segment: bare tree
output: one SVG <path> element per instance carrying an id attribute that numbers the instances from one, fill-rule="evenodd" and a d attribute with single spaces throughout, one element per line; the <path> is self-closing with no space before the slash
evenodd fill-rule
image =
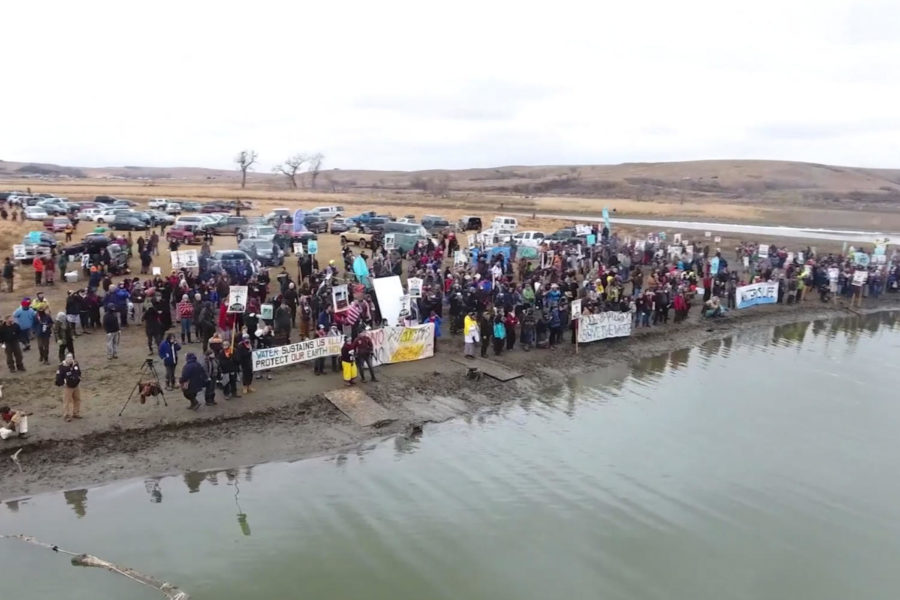
<path id="1" fill-rule="evenodd" d="M 289 158 L 283 163 L 275 166 L 273 171 L 284 175 L 288 178 L 291 188 L 296 190 L 297 186 L 296 176 L 302 165 L 312 159 L 302 154 L 296 154 Z"/>
<path id="2" fill-rule="evenodd" d="M 241 189 L 245 188 L 247 172 L 252 169 L 253 165 L 256 163 L 258 156 L 257 152 L 253 150 L 242 150 L 235 159 L 235 162 L 238 166 L 242 176 L 241 183 Z"/>
<path id="3" fill-rule="evenodd" d="M 316 153 L 308 157 L 309 164 L 309 168 L 308 170 L 311 176 L 311 186 L 314 190 L 316 186 L 316 181 L 319 174 L 324 157 L 323 153 Z"/>

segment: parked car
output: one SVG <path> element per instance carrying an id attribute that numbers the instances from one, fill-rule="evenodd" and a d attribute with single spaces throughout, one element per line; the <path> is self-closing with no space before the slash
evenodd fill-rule
<path id="1" fill-rule="evenodd" d="M 82 209 L 78 214 L 78 219 L 86 221 L 94 221 L 97 215 L 101 214 L 103 211 L 103 209 L 97 208 L 88 208 L 86 209 Z"/>
<path id="2" fill-rule="evenodd" d="M 21 260 L 22 264 L 31 263 L 35 256 L 51 256 L 52 250 L 57 247 L 58 243 L 54 235 L 51 233 L 45 231 L 41 232 L 31 232 L 23 237 L 23 244 L 25 248 L 25 258 Z M 33 237 L 32 233 L 39 234 Z M 37 241 L 35 241 L 34 237 L 37 237 Z"/>
<path id="3" fill-rule="evenodd" d="M 157 209 L 164 210 L 167 205 L 170 201 L 165 198 L 153 198 L 148 203 L 148 208 L 153 209 Z"/>
<path id="4" fill-rule="evenodd" d="M 201 203 L 188 201 L 189 202 L 180 202 L 182 211 L 187 212 L 199 212 L 202 208 Z"/>
<path id="5" fill-rule="evenodd" d="M 517 245 L 531 247 L 538 247 L 543 243 L 545 236 L 544 232 L 534 231 L 523 231 L 515 234 L 513 238 Z"/>
<path id="6" fill-rule="evenodd" d="M 168 203 L 165 208 L 165 213 L 172 215 L 180 215 L 182 211 L 181 205 L 178 203 Z"/>
<path id="7" fill-rule="evenodd" d="M 167 214 L 158 210 L 149 210 L 145 212 L 150 216 L 152 226 L 157 226 L 162 223 L 169 225 L 175 224 L 175 217 Z"/>
<path id="8" fill-rule="evenodd" d="M 138 204 L 137 202 L 127 199 L 119 198 L 113 199 L 112 205 L 121 207 L 130 208 L 136 207 Z"/>
<path id="9" fill-rule="evenodd" d="M 335 234 L 347 231 L 353 224 L 349 219 L 345 219 L 341 217 L 337 217 L 330 222 L 329 227 L 329 233 Z"/>
<path id="10" fill-rule="evenodd" d="M 30 206 L 25 208 L 24 213 L 26 221 L 27 220 L 43 221 L 48 218 L 49 215 L 47 213 L 43 208 L 36 206 Z"/>
<path id="11" fill-rule="evenodd" d="M 331 218 L 343 216 L 344 208 L 343 206 L 321 206 L 315 207 L 307 212 L 326 218 Z"/>
<path id="12" fill-rule="evenodd" d="M 275 225 L 277 223 L 292 223 L 293 219 L 292 216 L 293 214 L 291 210 L 286 208 L 277 208 L 264 216 L 266 222 L 271 225 Z"/>
<path id="13" fill-rule="evenodd" d="M 243 227 L 246 227 L 249 223 L 247 218 L 242 216 L 225 216 L 212 225 L 212 230 L 215 235 L 232 235 L 237 234 L 238 230 Z"/>
<path id="14" fill-rule="evenodd" d="M 113 230 L 143 231 L 149 229 L 149 224 L 135 214 L 117 214 L 110 224 Z"/>
<path id="15" fill-rule="evenodd" d="M 203 213 L 230 212 L 229 207 L 219 202 L 209 202 L 201 206 L 200 212 Z"/>
<path id="16" fill-rule="evenodd" d="M 411 235 L 422 238 L 428 237 L 428 232 L 422 224 L 409 223 L 389 222 L 382 225 L 383 233 L 401 233 Z"/>
<path id="17" fill-rule="evenodd" d="M 239 249 L 258 262 L 262 267 L 278 266 L 282 266 L 284 262 L 285 253 L 280 246 L 272 241 L 252 238 L 245 238 L 239 244 Z"/>
<path id="18" fill-rule="evenodd" d="M 342 244 L 354 243 L 359 246 L 364 247 L 375 247 L 381 244 L 382 234 L 365 226 L 355 226 L 340 235 L 340 240 Z"/>
<path id="19" fill-rule="evenodd" d="M 119 214 L 129 215 L 133 212 L 131 209 L 125 208 L 109 208 L 95 216 L 94 221 L 103 224 L 112 222 Z"/>
<path id="20" fill-rule="evenodd" d="M 99 195 L 94 197 L 94 202 L 105 205 L 110 205 L 118 199 L 116 197 L 105 195 Z"/>
<path id="21" fill-rule="evenodd" d="M 422 218 L 421 224 L 429 233 L 440 232 L 450 227 L 450 224 L 448 220 L 442 217 L 436 216 L 426 216 Z"/>
<path id="22" fill-rule="evenodd" d="M 71 221 L 66 217 L 53 217 L 44 221 L 44 228 L 48 231 L 54 233 L 60 233 L 65 231 L 67 227 L 71 226 Z"/>
<path id="23" fill-rule="evenodd" d="M 276 228 L 266 225 L 259 225 L 249 224 L 238 229 L 237 236 L 239 240 L 246 238 L 256 238 L 260 239 L 273 240 L 277 232 Z"/>
<path id="24" fill-rule="evenodd" d="M 258 273 L 259 269 L 249 255 L 240 250 L 219 250 L 212 253 L 207 262 L 207 270 L 213 274 L 227 273 L 232 279 L 245 281 L 247 277 Z"/>
<path id="25" fill-rule="evenodd" d="M 586 241 L 583 237 L 578 235 L 575 228 L 565 227 L 567 228 L 562 228 L 552 234 L 545 237 L 545 241 L 558 241 L 570 243 L 582 243 Z"/>
<path id="26" fill-rule="evenodd" d="M 170 243 L 174 241 L 185 244 L 198 244 L 202 242 L 202 235 L 197 235 L 197 231 L 196 226 L 182 224 L 180 225 L 176 225 L 166 230 L 165 236 L 166 242 Z"/>
<path id="27" fill-rule="evenodd" d="M 480 234 L 487 244 L 508 244 L 512 239 L 515 231 L 507 229 L 498 229 L 492 227 L 481 231 Z"/>
<path id="28" fill-rule="evenodd" d="M 55 199 L 45 199 L 37 202 L 35 206 L 42 208 L 48 215 L 55 216 L 60 216 L 68 214 L 68 206 L 62 202 Z"/>
<path id="29" fill-rule="evenodd" d="M 482 227 L 482 221 L 480 217 L 474 216 L 464 216 L 459 220 L 458 227 L 459 231 L 463 232 L 471 230 L 477 231 L 481 231 Z"/>
<path id="30" fill-rule="evenodd" d="M 320 216 L 307 214 L 304 218 L 304 222 L 307 229 L 316 233 L 324 233 L 328 231 L 329 223 L 327 219 Z"/>

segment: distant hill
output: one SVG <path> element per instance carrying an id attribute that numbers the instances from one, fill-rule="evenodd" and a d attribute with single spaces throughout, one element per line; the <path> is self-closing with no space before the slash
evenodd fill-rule
<path id="1" fill-rule="evenodd" d="M 900 208 L 900 169 L 874 169 L 782 161 L 732 160 L 702 161 L 605 165 L 516 166 L 454 170 L 386 171 L 332 169 L 322 171 L 318 181 L 320 188 L 350 190 L 421 190 L 439 195 L 449 192 L 485 192 L 531 196 L 559 195 L 592 197 L 697 201 L 724 200 L 735 203 L 789 203 L 831 207 L 873 205 L 883 208 Z M 239 181 L 238 171 L 181 167 L 165 168 L 133 166 L 98 168 L 66 167 L 56 165 L 0 161 L 0 179 L 36 178 L 47 179 L 83 178 L 96 179 L 206 181 L 230 183 Z M 251 186 L 279 186 L 284 178 L 269 173 L 253 173 L 247 179 Z"/>

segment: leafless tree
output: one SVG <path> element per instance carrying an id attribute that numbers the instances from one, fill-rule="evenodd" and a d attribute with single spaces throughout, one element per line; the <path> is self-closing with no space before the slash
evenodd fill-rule
<path id="1" fill-rule="evenodd" d="M 242 176 L 241 183 L 241 189 L 245 188 L 247 172 L 252 169 L 253 165 L 256 163 L 258 156 L 257 152 L 253 150 L 242 150 L 235 159 L 235 163 L 237 164 Z"/>
<path id="2" fill-rule="evenodd" d="M 308 170 L 311 176 L 311 186 L 314 190 L 316 186 L 316 181 L 319 174 L 324 157 L 323 153 L 316 153 L 308 157 L 309 166 Z"/>
<path id="3" fill-rule="evenodd" d="M 326 172 L 324 176 L 326 182 L 330 187 L 332 192 L 337 192 L 338 182 L 334 177 L 331 172 Z"/>
<path id="4" fill-rule="evenodd" d="M 291 188 L 296 190 L 297 186 L 297 174 L 303 164 L 307 162 L 310 158 L 302 154 L 295 154 L 283 163 L 275 166 L 273 170 L 276 173 L 282 174 L 288 178 Z"/>

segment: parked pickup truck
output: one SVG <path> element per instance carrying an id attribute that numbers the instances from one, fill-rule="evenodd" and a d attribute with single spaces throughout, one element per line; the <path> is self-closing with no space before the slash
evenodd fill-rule
<path id="1" fill-rule="evenodd" d="M 196 233 L 196 226 L 185 224 L 180 224 L 167 229 L 165 236 L 166 241 L 170 243 L 176 241 L 182 244 L 200 244 L 203 236 Z"/>
<path id="2" fill-rule="evenodd" d="M 340 239 L 342 244 L 353 243 L 364 248 L 369 247 L 371 248 L 381 244 L 382 237 L 380 233 L 370 230 L 363 226 L 355 226 L 348 229 L 346 232 L 342 233 Z"/>

